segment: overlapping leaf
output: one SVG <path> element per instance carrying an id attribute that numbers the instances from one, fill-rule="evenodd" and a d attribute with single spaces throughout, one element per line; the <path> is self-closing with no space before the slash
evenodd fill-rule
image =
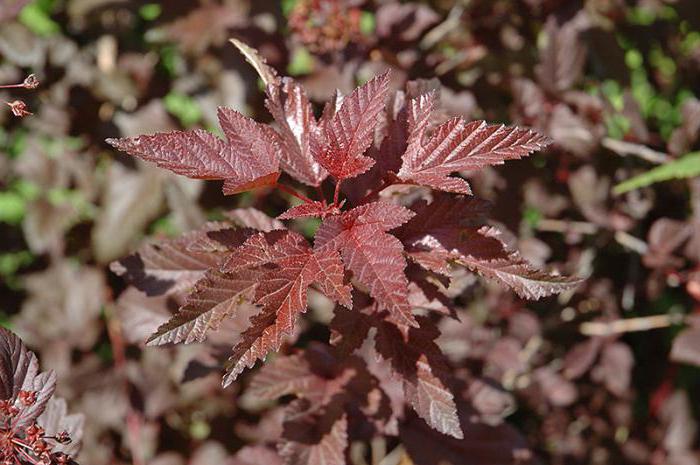
<path id="1" fill-rule="evenodd" d="M 233 110 L 221 107 L 218 112 L 219 122 L 227 140 L 225 141 L 203 130 L 177 131 L 120 139 L 107 139 L 108 143 L 121 150 L 179 174 L 197 179 L 215 179 L 224 180 L 224 194 L 231 194 L 266 185 L 274 184 L 279 176 L 279 166 L 281 155 L 277 134 L 269 126 L 258 123 Z"/>
<path id="2" fill-rule="evenodd" d="M 284 459 L 286 465 L 346 465 L 345 452 L 348 446 L 348 421 L 346 416 L 343 416 L 334 422 L 330 430 L 321 437 L 318 442 L 310 444 L 296 441 L 284 441 L 279 448 L 279 453 Z"/>
<path id="3" fill-rule="evenodd" d="M 375 161 L 371 158 L 363 155 L 373 141 L 373 134 L 384 106 L 388 91 L 389 77 L 387 72 L 372 79 L 362 86 L 356 89 L 349 95 L 343 98 L 341 106 L 323 126 L 324 143 L 323 147 L 316 155 L 317 161 L 334 177 L 340 180 L 354 177 L 367 171 L 374 165 Z"/>
<path id="4" fill-rule="evenodd" d="M 185 234 L 178 238 L 145 245 L 137 252 L 111 264 L 112 271 L 123 277 L 136 287 L 151 296 L 175 292 L 180 292 L 189 288 L 202 277 L 207 270 L 218 265 L 222 257 L 219 250 L 197 250 L 194 246 L 207 238 L 209 233 L 230 228 L 227 223 L 208 223 L 198 230 Z"/>
<path id="5" fill-rule="evenodd" d="M 429 117 L 435 100 L 435 93 L 428 93 L 420 96 L 412 100 L 409 106 L 409 136 L 407 149 L 403 156 L 398 176 L 404 182 L 428 186 L 440 190 L 467 194 L 471 193 L 468 183 L 461 178 L 449 177 L 454 172 L 474 170 L 490 165 L 502 164 L 505 160 L 521 158 L 549 144 L 549 139 L 531 130 L 499 125 L 489 125 L 482 121 L 465 122 L 462 118 L 453 118 L 437 127 L 428 138 L 427 133 Z"/>
<path id="6" fill-rule="evenodd" d="M 484 208 L 484 202 L 470 198 L 464 198 L 454 201 L 446 196 L 438 196 L 432 203 L 420 202 L 413 206 L 416 216 L 397 233 L 406 245 L 409 256 L 424 267 L 438 273 L 449 274 L 451 264 L 462 265 L 483 276 L 497 281 L 511 288 L 524 298 L 536 299 L 575 287 L 581 281 L 575 278 L 557 275 L 536 269 L 520 256 L 518 252 L 511 250 L 500 237 L 500 233 L 496 228 L 488 226 L 479 226 Z"/>
<path id="7" fill-rule="evenodd" d="M 298 82 L 288 78 L 284 78 L 279 85 L 270 85 L 267 89 L 268 98 L 266 102 L 268 109 L 277 122 L 280 135 L 280 143 L 283 149 L 281 163 L 285 171 L 299 181 L 312 186 L 319 186 L 327 176 L 326 170 L 316 161 L 315 154 L 320 149 L 321 139 L 321 134 L 316 122 L 311 105 L 304 89 Z"/>
<path id="8" fill-rule="evenodd" d="M 184 343 L 203 342 L 208 331 L 217 329 L 223 319 L 231 316 L 243 305 L 249 305 L 253 298 L 255 288 L 259 274 L 252 271 L 230 275 L 213 271 L 208 271 L 205 276 L 196 283 L 194 291 L 188 295 L 186 303 L 172 318 L 158 328 L 156 332 L 148 340 L 148 344 L 157 345 L 171 343 Z"/>
<path id="9" fill-rule="evenodd" d="M 422 419 L 439 432 L 458 438 L 463 438 L 463 433 L 460 427 L 453 395 L 446 384 L 448 370 L 441 351 L 434 341 L 439 334 L 434 325 L 427 319 L 422 320 L 419 328 L 400 328 L 385 318 L 376 308 L 369 307 L 361 311 L 356 310 L 352 311 L 337 308 L 331 326 L 334 332 L 333 342 L 340 350 L 348 352 L 357 349 L 363 342 L 370 328 L 376 328 L 375 344 L 377 352 L 390 363 L 393 372 L 402 380 L 406 399 Z M 409 335 L 404 338 L 403 334 Z"/>
<path id="10" fill-rule="evenodd" d="M 340 209 L 334 205 L 328 205 L 324 202 L 313 201 L 315 202 L 309 202 L 298 205 L 291 208 L 278 217 L 278 219 L 290 219 L 306 217 L 319 217 L 324 218 L 327 216 L 340 213 Z"/>
<path id="11" fill-rule="evenodd" d="M 34 354 L 26 348 L 21 339 L 5 328 L 0 328 L 0 400 L 7 400 L 20 410 L 12 419 L 12 427 L 26 427 L 33 423 L 45 409 L 56 388 L 56 374 L 52 371 L 40 372 L 38 360 Z M 19 395 L 21 391 L 35 392 L 36 400 L 33 404 L 26 406 L 19 401 Z"/>
<path id="12" fill-rule="evenodd" d="M 313 283 L 328 297 L 347 306 L 351 305 L 349 285 L 344 284 L 344 270 L 338 253 L 331 249 L 320 251 L 312 251 L 302 236 L 288 231 L 280 234 L 259 234 L 250 238 L 224 266 L 224 270 L 234 275 L 252 270 L 263 269 L 255 294 L 255 303 L 261 306 L 261 312 L 251 319 L 251 326 L 241 335 L 241 340 L 234 348 L 228 363 L 229 372 L 224 381 L 226 385 L 231 383 L 245 367 L 250 367 L 269 352 L 279 349 L 284 336 L 290 334 L 293 329 L 297 315 L 305 311 L 308 287 Z"/>
<path id="13" fill-rule="evenodd" d="M 332 250 L 340 250 L 345 266 L 354 273 L 354 278 L 368 288 L 370 294 L 382 307 L 387 309 L 394 320 L 403 325 L 416 326 L 416 321 L 412 314 L 408 299 L 408 282 L 404 272 L 406 262 L 403 256 L 403 245 L 398 239 L 386 232 L 398 227 L 410 219 L 413 215 L 410 211 L 400 206 L 386 202 L 375 202 L 355 208 L 340 215 L 327 218 L 322 224 L 315 237 L 314 249 L 319 251 Z"/>

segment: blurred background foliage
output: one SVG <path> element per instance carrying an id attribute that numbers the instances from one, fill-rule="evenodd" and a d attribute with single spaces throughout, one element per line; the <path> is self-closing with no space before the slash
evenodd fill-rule
<path id="1" fill-rule="evenodd" d="M 219 372 L 185 382 L 193 369 L 215 358 L 210 346 L 144 349 L 143 340 L 162 316 L 108 271 L 108 264 L 150 238 L 179 234 L 234 209 L 260 209 L 273 216 L 282 212 L 292 199 L 269 196 L 266 190 L 223 198 L 218 185 L 176 177 L 113 151 L 103 139 L 182 128 L 205 128 L 219 134 L 215 109 L 222 104 L 268 122 L 259 79 L 226 39 L 236 36 L 260 50 L 272 66 L 301 80 L 317 104 L 330 97 L 336 88 L 345 92 L 390 67 L 396 88 L 413 79 L 438 79 L 445 111 L 470 118 L 531 126 L 550 136 L 555 144 L 544 153 L 477 174 L 465 173 L 479 195 L 494 202 L 496 219 L 519 235 L 513 238 L 533 263 L 549 263 L 588 280 L 575 292 L 533 304 L 483 282 L 464 279 L 460 322 L 445 322 L 441 343 L 457 369 L 488 376 L 500 385 L 509 404 L 495 415 L 518 427 L 545 464 L 700 464 L 696 419 L 700 411 L 700 179 L 700 3 L 696 0 L 471 0 L 456 1 L 322 0 L 246 1 L 0 0 L 0 84 L 20 83 L 31 72 L 42 82 L 37 90 L 0 89 L 3 103 L 22 98 L 33 115 L 17 119 L 6 106 L 0 113 L 0 321 L 18 333 L 59 376 L 60 395 L 87 418 L 81 462 L 96 465 L 111 463 L 166 464 L 244 463 L 233 454 L 244 444 L 265 443 L 273 423 L 255 404 L 219 387 Z M 425 460 L 407 456 L 399 442 L 386 445 L 395 455 L 377 453 L 374 465 Z M 294 224 L 309 236 L 319 224 L 312 219 Z M 309 329 L 322 312 L 310 315 Z M 308 339 L 328 337 L 311 331 Z"/>

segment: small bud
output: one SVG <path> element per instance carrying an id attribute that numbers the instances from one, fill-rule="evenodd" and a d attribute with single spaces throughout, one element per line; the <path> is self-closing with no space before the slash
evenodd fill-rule
<path id="1" fill-rule="evenodd" d="M 24 79 L 23 84 L 24 88 L 29 89 L 35 89 L 39 86 L 40 82 L 39 81 L 34 74 L 30 74 Z"/>
<path id="2" fill-rule="evenodd" d="M 61 444 L 70 444 L 72 440 L 68 432 L 67 431 L 63 431 L 59 433 L 54 437 L 55 441 Z"/>
<path id="3" fill-rule="evenodd" d="M 29 406 L 33 405 L 36 401 L 36 392 L 32 391 L 25 391 L 23 390 L 19 392 L 19 399 L 21 403 L 25 406 Z"/>
<path id="4" fill-rule="evenodd" d="M 70 457 L 62 452 L 59 452 L 52 455 L 55 463 L 59 465 L 65 465 L 69 463 L 70 461 Z"/>
<path id="5" fill-rule="evenodd" d="M 5 102 L 10 107 L 13 114 L 18 117 L 22 117 L 33 114 L 27 110 L 27 106 L 22 100 L 16 100 L 12 102 Z"/>

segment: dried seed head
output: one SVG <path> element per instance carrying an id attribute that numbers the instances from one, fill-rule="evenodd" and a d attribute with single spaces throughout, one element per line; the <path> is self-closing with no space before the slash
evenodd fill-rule
<path id="1" fill-rule="evenodd" d="M 22 117 L 33 114 L 27 109 L 26 103 L 21 100 L 16 100 L 11 102 L 5 102 L 10 107 L 13 114 L 18 117 Z"/>
<path id="2" fill-rule="evenodd" d="M 29 89 L 35 89 L 39 86 L 40 82 L 39 81 L 34 74 L 30 74 L 24 79 L 23 84 L 24 88 Z"/>

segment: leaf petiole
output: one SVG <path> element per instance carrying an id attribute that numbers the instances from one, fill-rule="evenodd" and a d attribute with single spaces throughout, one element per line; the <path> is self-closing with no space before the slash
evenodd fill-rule
<path id="1" fill-rule="evenodd" d="M 278 183 L 274 186 L 280 190 L 295 197 L 300 199 L 306 203 L 313 203 L 314 201 L 308 197 L 292 188 L 283 184 Z"/>

